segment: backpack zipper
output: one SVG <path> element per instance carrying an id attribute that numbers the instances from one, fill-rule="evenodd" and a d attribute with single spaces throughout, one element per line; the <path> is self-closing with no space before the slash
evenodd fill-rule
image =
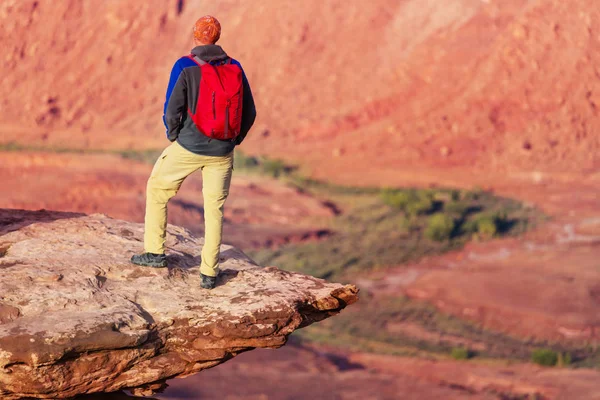
<path id="1" fill-rule="evenodd" d="M 229 98 L 226 102 L 225 117 L 224 134 L 224 138 L 227 139 L 229 138 L 229 109 L 231 105 L 231 102 Z"/>
<path id="2" fill-rule="evenodd" d="M 212 105 L 213 115 L 213 119 L 216 120 L 216 116 L 215 101 L 215 96 L 216 94 L 213 90 L 212 95 Z"/>

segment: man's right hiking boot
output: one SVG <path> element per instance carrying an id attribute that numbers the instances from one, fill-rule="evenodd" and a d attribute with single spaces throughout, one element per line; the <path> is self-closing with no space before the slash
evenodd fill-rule
<path id="1" fill-rule="evenodd" d="M 160 254 L 150 253 L 146 252 L 141 254 L 132 256 L 131 259 L 132 263 L 137 265 L 150 267 L 157 268 L 167 267 L 167 260 L 165 254 Z"/>
<path id="2" fill-rule="evenodd" d="M 201 287 L 205 289 L 212 289 L 215 287 L 216 283 L 216 277 L 212 277 L 201 274 Z"/>

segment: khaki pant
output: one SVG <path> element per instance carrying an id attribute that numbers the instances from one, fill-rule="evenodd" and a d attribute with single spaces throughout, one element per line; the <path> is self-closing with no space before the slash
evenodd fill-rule
<path id="1" fill-rule="evenodd" d="M 199 169 L 202 169 L 205 226 L 205 242 L 202 251 L 200 273 L 209 276 L 217 276 L 219 270 L 218 265 L 221 241 L 222 241 L 223 207 L 229 192 L 233 165 L 233 152 L 225 156 L 203 156 L 190 152 L 175 142 L 165 149 L 155 164 L 147 184 L 144 244 L 146 252 L 164 254 L 167 219 L 167 203 L 178 191 L 185 178 Z"/>

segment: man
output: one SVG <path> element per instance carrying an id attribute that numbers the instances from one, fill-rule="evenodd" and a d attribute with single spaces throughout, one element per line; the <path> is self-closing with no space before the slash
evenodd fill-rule
<path id="1" fill-rule="evenodd" d="M 201 287 L 207 289 L 214 288 L 219 269 L 219 255 L 222 238 L 223 209 L 229 190 L 233 166 L 233 151 L 244 139 L 254 122 L 256 115 L 253 97 L 246 77 L 239 62 L 230 58 L 217 43 L 221 34 L 221 24 L 212 16 L 204 16 L 196 22 L 193 32 L 195 46 L 190 55 L 179 59 L 173 67 L 166 95 L 163 120 L 167 129 L 167 137 L 172 143 L 163 152 L 155 164 L 147 184 L 147 193 L 144 242 L 145 252 L 131 257 L 131 262 L 138 265 L 154 267 L 167 267 L 167 261 L 164 253 L 167 219 L 167 203 L 178 191 L 185 178 L 197 170 L 202 170 L 205 226 L 205 241 L 201 255 Z M 218 96 L 229 96 L 232 90 L 223 86 L 231 85 L 224 80 L 225 72 L 234 78 L 237 70 L 238 94 L 215 102 L 215 90 Z M 199 128 L 219 121 L 222 126 L 210 129 Z M 229 104 L 239 100 L 236 108 Z M 206 110 L 210 110 L 209 118 L 203 114 Z M 241 119 L 238 114 L 241 105 Z M 224 87 L 220 93 L 218 86 Z"/>

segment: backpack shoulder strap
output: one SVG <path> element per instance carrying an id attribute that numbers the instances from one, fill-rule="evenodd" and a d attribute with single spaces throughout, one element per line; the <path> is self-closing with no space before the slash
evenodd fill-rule
<path id="1" fill-rule="evenodd" d="M 189 54 L 191 55 L 188 55 L 188 58 L 192 59 L 195 63 L 199 65 L 200 67 L 207 64 L 208 63 L 204 61 L 197 56 L 193 54 Z"/>

